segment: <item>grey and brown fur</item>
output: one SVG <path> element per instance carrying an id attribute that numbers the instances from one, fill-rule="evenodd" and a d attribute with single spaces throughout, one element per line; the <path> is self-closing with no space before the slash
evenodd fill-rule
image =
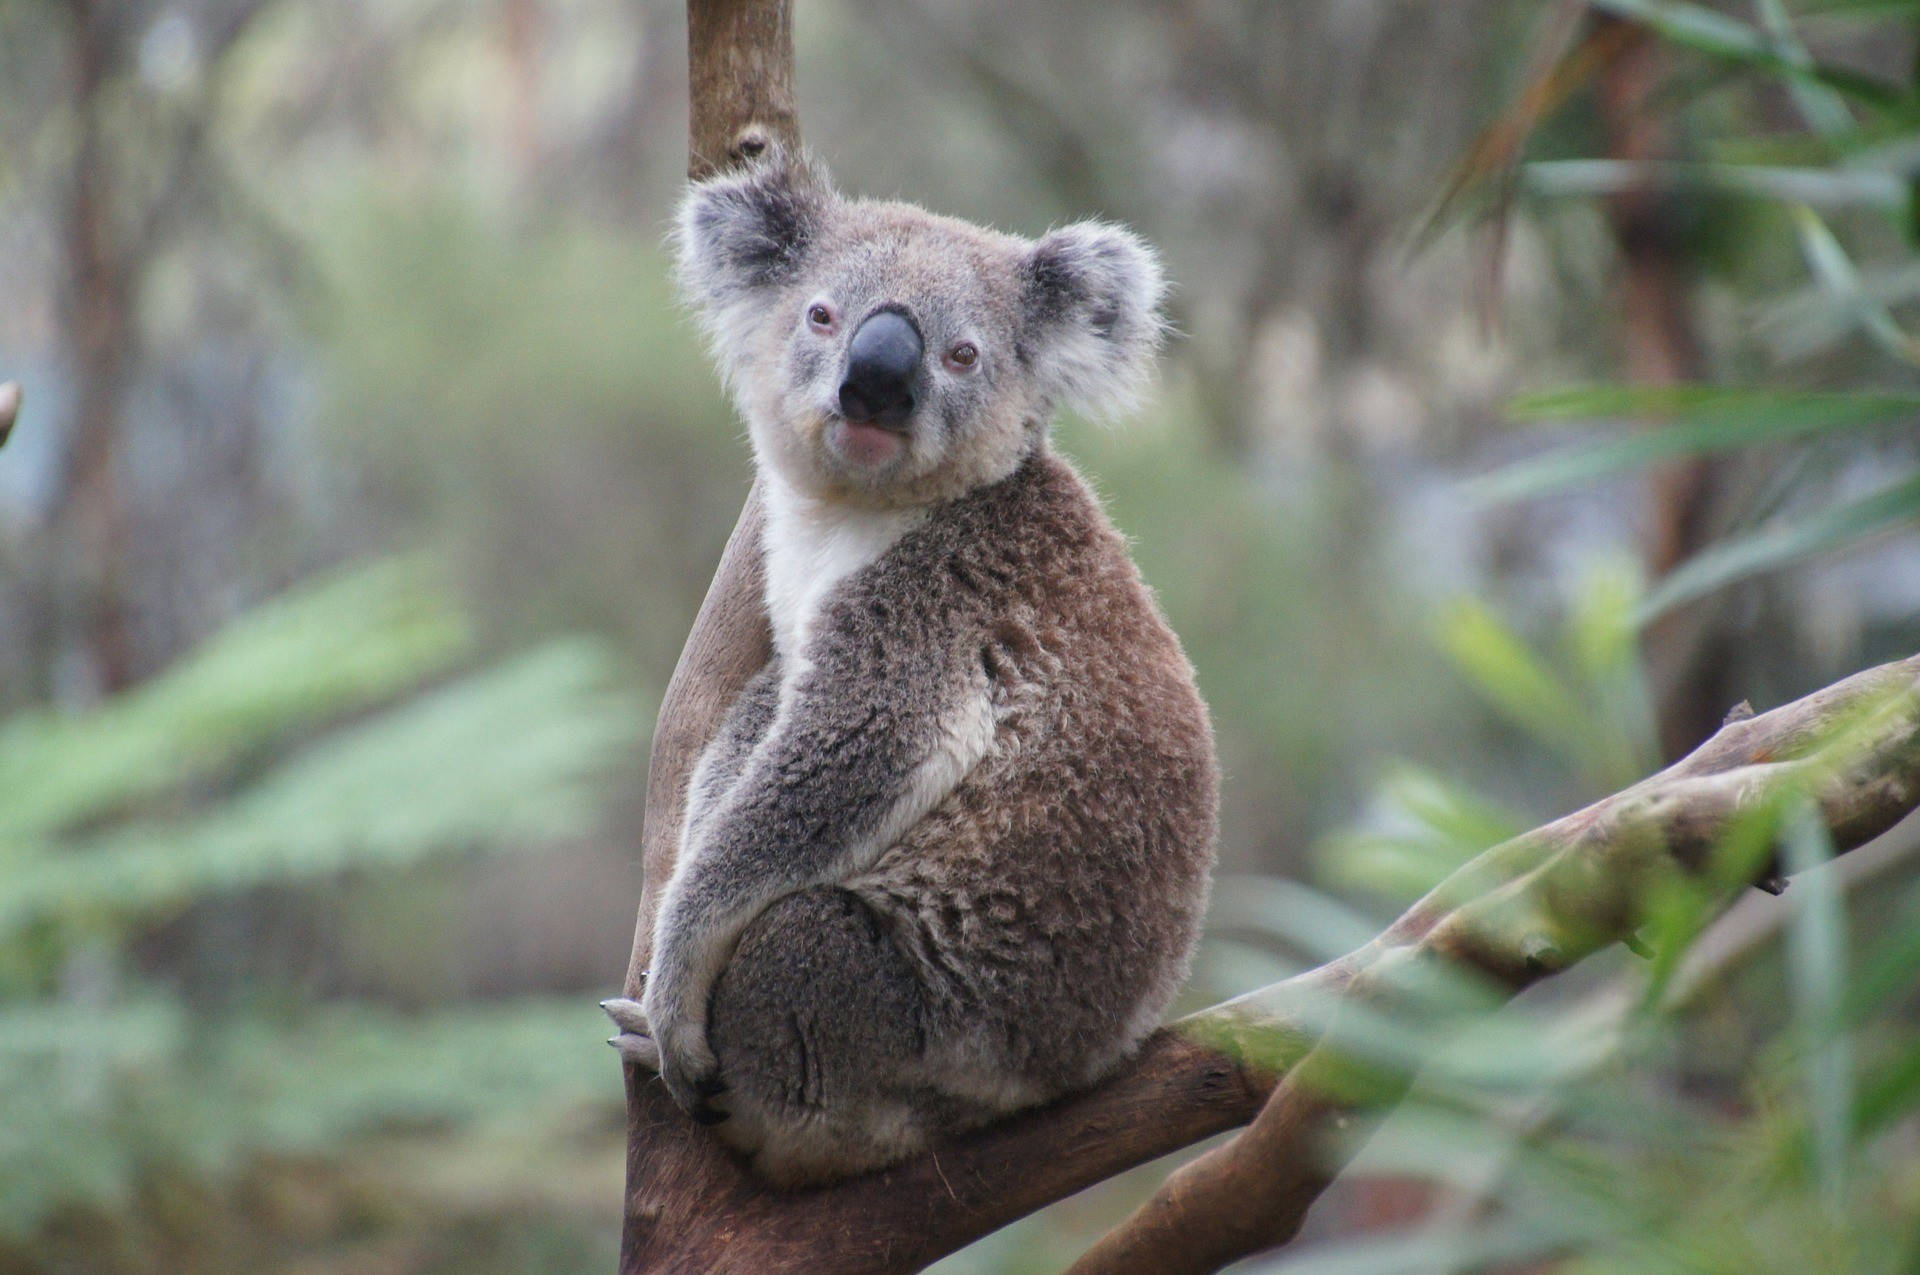
<path id="1" fill-rule="evenodd" d="M 1142 242 L 1119 228 L 1083 223 L 1029 242 L 899 204 L 842 198 L 806 160 L 776 155 L 756 169 L 694 186 L 680 217 L 680 274 L 748 424 L 768 496 L 767 569 L 777 658 L 744 692 L 693 775 L 679 863 L 663 897 L 644 1000 L 608 1002 L 623 1055 L 657 1068 L 678 1103 L 747 1155 L 765 1178 L 787 1186 L 860 1172 L 912 1155 L 938 1133 L 966 1128 L 1092 1083 L 1121 1063 L 1154 1027 L 1184 978 L 1202 918 L 1215 832 L 1217 776 L 1208 721 L 1187 660 L 1092 492 L 1048 443 L 1048 421 L 1063 403 L 1098 409 L 1127 401 L 1148 374 L 1160 334 L 1158 265 Z M 851 332 L 887 307 L 907 317 L 926 344 L 909 421 L 861 453 L 836 398 Z M 978 350 L 971 367 L 947 358 L 962 341 Z"/>

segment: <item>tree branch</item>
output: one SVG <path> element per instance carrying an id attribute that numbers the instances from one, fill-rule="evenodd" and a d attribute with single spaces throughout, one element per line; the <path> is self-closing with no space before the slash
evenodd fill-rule
<path id="1" fill-rule="evenodd" d="M 1451 877 L 1371 945 L 1335 964 L 1348 968 L 1344 999 L 1383 1002 L 1389 1014 L 1416 1008 L 1402 993 L 1410 971 L 1434 962 L 1487 976 L 1507 997 L 1632 933 L 1645 891 L 1661 873 L 1703 871 L 1718 839 L 1741 814 L 1795 792 L 1812 803 L 1841 851 L 1857 847 L 1889 828 L 1920 803 L 1920 660 L 1919 656 L 1859 675 L 1766 715 L 1731 721 L 1698 750 L 1664 772 L 1573 815 L 1495 848 Z M 1156 1195 L 1071 1267 L 1070 1275 L 1206 1275 L 1241 1257 L 1283 1244 L 1295 1235 L 1308 1209 L 1405 1091 L 1410 1075 L 1355 1097 L 1344 1082 L 1348 1056 L 1337 1017 L 1328 1033 L 1297 1062 L 1246 1132 L 1174 1173 Z"/>
<path id="2" fill-rule="evenodd" d="M 1401 974 L 1430 960 L 1482 972 L 1511 995 L 1629 933 L 1638 892 L 1659 872 L 1700 869 L 1729 820 L 1787 785 L 1808 793 L 1843 851 L 1863 844 L 1920 804 L 1920 655 L 1854 677 L 1767 714 L 1730 723 L 1693 754 L 1640 784 L 1490 850 L 1458 871 L 1363 948 L 1316 970 L 1189 1017 L 1152 1037 L 1138 1059 L 1094 1090 L 957 1139 L 890 1171 L 797 1194 L 768 1192 L 648 1085 L 655 1119 L 638 1130 L 648 1190 L 628 1203 L 639 1208 L 642 1240 L 624 1271 L 747 1273 L 819 1269 L 871 1275 L 913 1271 L 1050 1202 L 1259 1115 L 1247 1133 L 1175 1174 L 1157 1197 L 1076 1264 L 1075 1272 L 1201 1272 L 1286 1239 L 1366 1128 L 1398 1097 L 1375 1089 L 1366 1103 L 1337 1098 L 1342 1051 L 1337 1037 L 1316 1043 L 1313 1028 L 1333 998 L 1372 1001 L 1397 1014 Z"/>

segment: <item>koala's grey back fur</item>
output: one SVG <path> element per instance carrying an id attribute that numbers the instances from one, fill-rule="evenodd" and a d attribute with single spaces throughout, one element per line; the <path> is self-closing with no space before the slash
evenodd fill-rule
<path id="1" fill-rule="evenodd" d="M 915 1152 L 931 1138 L 1088 1085 L 1124 1060 L 1158 1021 L 1184 978 L 1204 908 L 1215 833 L 1217 777 L 1208 720 L 1187 660 L 1092 492 L 1045 438 L 1057 402 L 1127 394 L 1157 340 L 1158 274 L 1139 242 L 1110 227 L 1073 227 L 1033 244 L 897 205 L 842 201 L 805 165 L 779 159 L 755 173 L 695 189 L 682 227 L 683 279 L 706 315 L 770 488 L 769 592 L 778 657 L 743 693 L 693 777 L 681 859 L 663 902 L 644 1012 L 668 1087 L 779 1184 L 808 1182 L 873 1168 Z M 930 349 L 977 343 L 978 366 L 932 365 L 916 373 L 915 415 L 899 437 L 853 452 L 828 396 L 848 334 L 806 318 L 822 295 L 849 318 L 891 308 L 908 315 Z"/>

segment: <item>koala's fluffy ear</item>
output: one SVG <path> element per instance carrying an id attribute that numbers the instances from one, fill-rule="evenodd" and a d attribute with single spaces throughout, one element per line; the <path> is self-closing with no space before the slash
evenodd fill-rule
<path id="1" fill-rule="evenodd" d="M 776 148 L 753 165 L 692 184 L 682 202 L 676 226 L 677 277 L 684 298 L 698 310 L 724 359 L 743 344 L 746 328 L 764 306 L 764 290 L 790 282 L 804 266 L 808 251 L 836 198 L 827 176 L 804 154 Z"/>
<path id="2" fill-rule="evenodd" d="M 1095 415 L 1111 415 L 1131 407 L 1148 381 L 1165 325 L 1158 310 L 1166 289 L 1157 256 L 1147 243 L 1123 227 L 1086 221 L 1055 230 L 1036 242 L 1025 261 L 1027 350 L 1050 400 Z"/>

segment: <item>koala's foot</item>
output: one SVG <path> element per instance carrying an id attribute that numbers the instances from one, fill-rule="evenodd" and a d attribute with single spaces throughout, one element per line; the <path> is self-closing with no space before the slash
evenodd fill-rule
<path id="1" fill-rule="evenodd" d="M 609 1039 L 608 1043 L 617 1049 L 624 1061 L 654 1072 L 660 1071 L 660 1054 L 644 1011 L 638 1001 L 622 998 L 614 998 L 600 1002 L 600 1006 L 608 1015 L 619 1030 L 619 1034 Z"/>
<path id="2" fill-rule="evenodd" d="M 641 1002 L 624 998 L 614 998 L 599 1003 L 620 1031 L 607 1042 L 618 1050 L 623 1060 L 654 1072 L 665 1072 L 661 1051 Z M 692 1078 L 679 1087 L 669 1083 L 670 1090 L 687 1090 L 689 1101 L 681 1102 L 681 1092 L 675 1092 L 675 1101 L 697 1122 L 707 1125 L 722 1123 L 730 1114 L 712 1101 L 722 1096 L 728 1088 L 716 1073 L 706 1075 Z"/>

